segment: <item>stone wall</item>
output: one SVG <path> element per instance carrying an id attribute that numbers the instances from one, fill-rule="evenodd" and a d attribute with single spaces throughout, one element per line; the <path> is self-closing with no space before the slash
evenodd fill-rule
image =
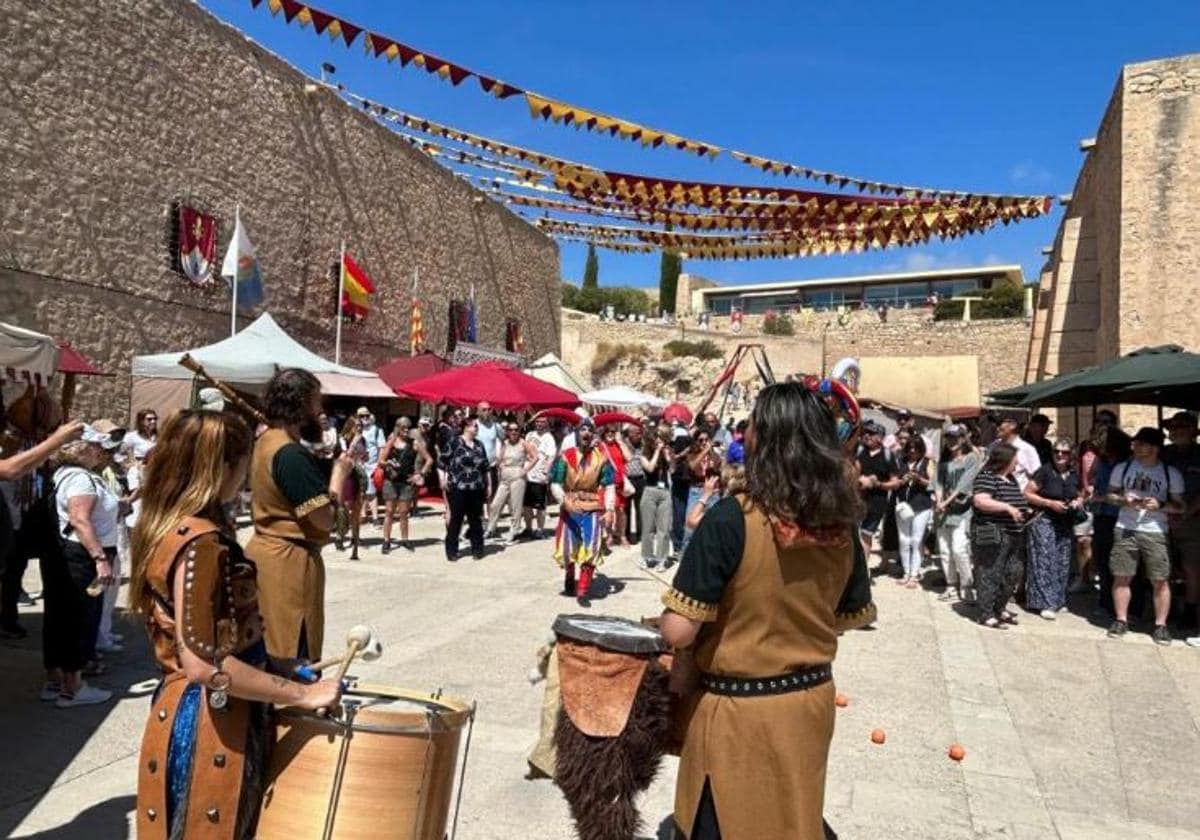
<path id="1" fill-rule="evenodd" d="M 1106 361 L 1142 347 L 1171 343 L 1200 350 L 1200 291 L 1195 280 L 1200 273 L 1200 180 L 1193 174 L 1200 170 L 1200 54 L 1129 65 L 1123 69 L 1091 150 L 1087 153 L 1041 280 L 1039 297 L 1026 368 L 1026 381 L 1034 381 Z M 1153 409 L 1127 407 L 1121 410 L 1123 425 L 1132 426 L 1153 420 Z"/>
<path id="2" fill-rule="evenodd" d="M 223 282 L 197 290 L 171 267 L 171 203 L 181 199 L 219 218 L 218 263 L 230 238 L 237 204 L 259 254 L 269 309 L 285 329 L 317 353 L 333 355 L 336 256 L 341 240 L 379 287 L 366 322 L 344 330 L 342 362 L 367 368 L 408 349 L 410 288 L 417 268 L 429 347 L 446 349 L 448 302 L 477 289 L 481 343 L 503 348 L 506 317 L 521 320 L 530 358 L 559 349 L 559 269 L 557 248 L 551 240 L 459 180 L 326 89 L 306 93 L 304 76 L 187 0 L 129 0 L 101 4 L 48 0 L 7 4 L 0 36 L 0 63 L 5 69 L 5 118 L 0 121 L 0 286 L 0 318 L 68 339 L 115 378 L 85 382 L 78 402 L 81 412 L 120 414 L 127 408 L 130 356 L 209 343 L 229 335 L 229 298 Z"/>
<path id="3" fill-rule="evenodd" d="M 591 365 L 599 342 L 643 344 L 658 358 L 663 344 L 677 338 L 714 341 L 729 356 L 740 342 L 764 343 L 775 374 L 780 377 L 792 373 L 825 373 L 843 356 L 883 358 L 902 369 L 906 360 L 925 360 L 931 357 L 955 358 L 956 365 L 969 356 L 978 368 L 978 392 L 963 397 L 963 405 L 981 404 L 983 394 L 1023 382 L 1025 358 L 1022 351 L 1029 343 L 1029 324 L 1023 319 L 976 321 L 933 321 L 929 310 L 891 310 L 886 324 L 872 311 L 847 313 L 841 320 L 831 313 L 812 313 L 809 318 L 794 315 L 795 337 L 766 336 L 760 332 L 762 316 L 746 316 L 741 334 L 732 334 L 728 317 L 711 317 L 709 330 L 698 329 L 686 320 L 676 325 L 608 323 L 576 313 L 564 312 L 562 343 L 564 363 L 585 381 L 591 381 Z M 916 385 L 903 401 L 914 407 L 947 408 L 952 406 L 928 404 L 922 389 Z M 753 377 L 753 367 L 745 367 L 742 379 Z"/>

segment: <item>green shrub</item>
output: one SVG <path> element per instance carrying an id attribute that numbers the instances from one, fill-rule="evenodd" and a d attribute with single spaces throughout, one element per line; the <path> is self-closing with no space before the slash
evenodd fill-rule
<path id="1" fill-rule="evenodd" d="M 663 346 L 668 358 L 692 357 L 704 360 L 718 359 L 723 358 L 724 354 L 712 340 L 689 341 L 681 339 L 669 341 Z"/>
<path id="2" fill-rule="evenodd" d="M 562 307 L 598 315 L 607 305 L 612 305 L 616 315 L 643 315 L 652 316 L 657 314 L 655 303 L 644 291 L 629 287 L 580 288 L 568 283 L 562 283 Z"/>
<path id="3" fill-rule="evenodd" d="M 763 330 L 764 334 L 776 336 L 793 336 L 795 333 L 795 329 L 792 319 L 788 315 L 779 313 L 769 312 L 764 316 L 763 325 Z"/>
<path id="4" fill-rule="evenodd" d="M 601 342 L 597 344 L 591 367 L 591 372 L 594 379 L 598 379 L 613 371 L 623 360 L 634 360 L 644 363 L 650 355 L 649 347 L 639 344 L 630 344 Z"/>
<path id="5" fill-rule="evenodd" d="M 1018 284 L 1005 282 L 983 292 L 978 296 L 982 299 L 972 303 L 971 316 L 973 320 L 1001 319 L 1023 317 L 1025 309 L 1025 294 L 1024 287 Z M 965 301 L 943 300 L 938 302 L 934 312 L 934 321 L 962 319 Z"/>

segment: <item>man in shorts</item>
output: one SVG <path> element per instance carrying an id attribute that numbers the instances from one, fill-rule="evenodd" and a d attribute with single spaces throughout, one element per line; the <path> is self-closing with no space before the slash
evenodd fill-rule
<path id="1" fill-rule="evenodd" d="M 859 487 L 864 500 L 866 512 L 860 528 L 864 549 L 869 556 L 876 535 L 881 529 L 888 507 L 889 493 L 900 486 L 899 469 L 895 458 L 884 446 L 884 428 L 873 421 L 869 420 L 862 424 L 862 441 L 857 458 L 859 469 Z"/>
<path id="2" fill-rule="evenodd" d="M 1163 431 L 1145 426 L 1132 438 L 1133 458 L 1114 467 L 1108 485 L 1108 501 L 1120 506 L 1110 564 L 1113 577 L 1113 595 L 1115 618 L 1107 633 L 1111 637 L 1120 637 L 1127 632 L 1131 581 L 1141 565 L 1153 588 L 1155 623 L 1152 638 L 1157 644 L 1170 645 L 1171 637 L 1167 625 L 1171 596 L 1169 587 L 1170 565 L 1168 542 L 1168 515 L 1183 513 L 1184 483 L 1179 470 L 1164 464 L 1160 457 L 1164 441 Z"/>

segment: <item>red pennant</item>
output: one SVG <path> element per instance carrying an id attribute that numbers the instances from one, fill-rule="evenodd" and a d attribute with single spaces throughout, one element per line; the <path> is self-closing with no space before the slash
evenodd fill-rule
<path id="1" fill-rule="evenodd" d="M 344 42 L 349 47 L 363 30 L 359 27 L 339 18 L 338 21 L 341 28 Z"/>
<path id="2" fill-rule="evenodd" d="M 286 20 L 289 24 L 304 6 L 294 0 L 279 0 Z"/>
<path id="3" fill-rule="evenodd" d="M 451 83 L 455 86 L 459 85 L 462 81 L 472 75 L 470 71 L 460 66 L 448 62 L 444 63 L 448 70 L 450 77 Z"/>
<path id="4" fill-rule="evenodd" d="M 373 50 L 375 57 L 378 57 L 390 47 L 394 45 L 399 46 L 393 41 L 383 36 L 372 33 L 369 37 L 371 46 Z"/>
<path id="5" fill-rule="evenodd" d="M 406 67 L 419 52 L 403 44 L 397 43 L 401 65 Z"/>
<path id="6" fill-rule="evenodd" d="M 250 0 L 252 8 L 257 9 L 259 5 L 261 5 L 262 1 L 263 0 Z"/>
<path id="7" fill-rule="evenodd" d="M 333 20 L 333 16 L 309 7 L 309 12 L 312 19 L 314 30 L 319 34 L 323 34 Z"/>

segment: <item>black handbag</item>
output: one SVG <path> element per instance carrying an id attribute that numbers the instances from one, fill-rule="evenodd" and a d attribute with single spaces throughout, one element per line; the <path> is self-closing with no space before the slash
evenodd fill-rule
<path id="1" fill-rule="evenodd" d="M 972 522 L 972 544 L 977 547 L 992 547 L 1001 545 L 1003 534 L 1002 529 L 997 523 L 974 518 Z"/>

